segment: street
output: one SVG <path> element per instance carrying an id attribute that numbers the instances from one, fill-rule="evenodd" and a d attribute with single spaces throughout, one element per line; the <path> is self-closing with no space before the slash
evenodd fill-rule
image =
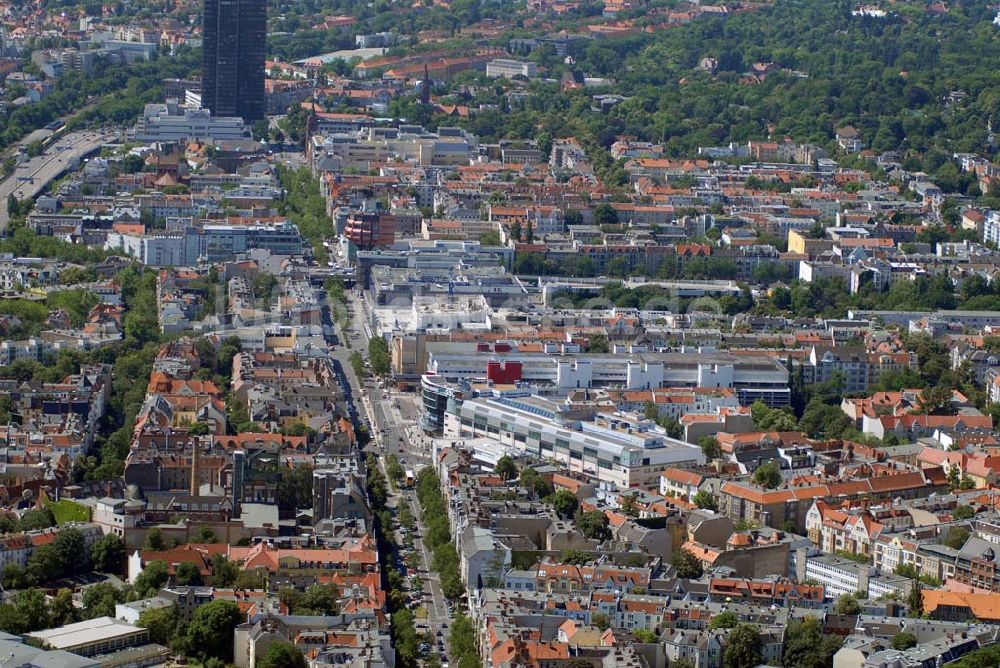
<path id="1" fill-rule="evenodd" d="M 356 289 L 346 292 L 351 319 L 345 330 L 336 325 L 338 339 L 331 347 L 330 355 L 346 383 L 345 390 L 348 402 L 353 402 L 353 413 L 357 423 L 367 425 L 372 437 L 365 449 L 378 457 L 380 466 L 385 474 L 385 457 L 391 454 L 397 457 L 403 469 L 415 472 L 430 464 L 430 441 L 419 428 L 420 394 L 398 392 L 390 388 L 381 388 L 374 378 L 359 378 L 350 364 L 351 353 L 356 351 L 367 359 L 368 337 L 364 323 L 370 321 L 363 299 Z M 423 609 L 427 613 L 415 619 L 417 633 L 432 638 L 428 652 L 440 654 L 442 662 L 447 661 L 446 646 L 450 616 L 449 605 L 442 591 L 439 575 L 431 569 L 433 555 L 423 542 L 426 530 L 416 492 L 401 486 L 393 491 L 391 487 L 387 505 L 396 518 L 401 504 L 407 503 L 417 523 L 412 537 L 414 549 L 419 558 L 413 576 L 408 573 L 402 559 L 406 554 L 405 548 L 397 543 L 390 562 L 400 564 L 407 587 L 405 592 L 415 612 Z M 420 578 L 422 593 L 418 593 L 411 585 L 414 575 Z"/>
<path id="2" fill-rule="evenodd" d="M 0 235 L 5 234 L 9 219 L 6 204 L 8 197 L 13 194 L 18 201 L 36 197 L 55 179 L 68 169 L 75 167 L 78 161 L 98 149 L 114 136 L 94 131 L 87 131 L 68 134 L 58 140 L 41 154 L 18 165 L 10 176 L 0 184 L 0 199 L 3 203 L 0 207 Z"/>

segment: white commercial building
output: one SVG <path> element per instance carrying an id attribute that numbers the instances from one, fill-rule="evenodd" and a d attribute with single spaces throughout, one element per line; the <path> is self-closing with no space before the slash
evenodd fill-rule
<path id="1" fill-rule="evenodd" d="M 825 594 L 828 599 L 835 599 L 842 595 L 863 592 L 867 595 L 869 584 L 869 578 L 875 575 L 876 571 L 874 567 L 868 564 L 860 563 L 841 557 L 824 554 L 816 556 L 807 557 L 805 565 L 805 580 L 810 581 L 825 588 Z"/>
<path id="2" fill-rule="evenodd" d="M 245 139 L 245 124 L 240 117 L 212 117 L 209 110 L 180 107 L 173 103 L 167 104 L 147 104 L 134 131 L 134 140 L 141 142 L 176 142 L 191 139 L 206 139 L 216 141 Z"/>
<path id="3" fill-rule="evenodd" d="M 662 469 L 671 466 L 705 464 L 705 456 L 699 447 L 668 437 L 663 429 L 652 422 L 625 415 L 601 416 L 591 421 L 588 416 L 578 414 L 562 405 L 537 396 L 495 396 L 468 399 L 450 405 L 444 419 L 444 437 L 456 439 L 487 438 L 543 459 L 553 459 L 572 471 L 585 474 L 619 489 L 634 487 L 657 487 Z M 473 447 L 482 441 L 471 441 Z"/>
<path id="4" fill-rule="evenodd" d="M 537 77 L 538 73 L 537 65 L 533 62 L 527 61 L 521 61 L 510 59 L 494 59 L 486 63 L 486 76 L 492 78 L 512 78 L 519 75 L 528 78 L 532 78 Z"/>
<path id="5" fill-rule="evenodd" d="M 427 370 L 451 382 L 486 378 L 488 363 L 495 362 L 502 367 L 517 366 L 515 381 L 523 381 L 543 387 L 553 386 L 562 390 L 604 388 L 646 390 L 668 387 L 715 388 L 733 388 L 741 404 L 748 405 L 759 399 L 771 406 L 789 405 L 788 371 L 779 361 L 764 357 L 750 357 L 721 352 L 606 354 L 560 354 L 557 349 L 540 352 L 522 352 L 515 350 L 485 354 L 473 344 L 464 346 L 447 343 L 427 345 L 428 358 Z"/>

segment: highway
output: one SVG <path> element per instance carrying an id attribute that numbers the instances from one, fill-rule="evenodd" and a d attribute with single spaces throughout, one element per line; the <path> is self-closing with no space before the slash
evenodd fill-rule
<path id="1" fill-rule="evenodd" d="M 34 198 L 39 194 L 53 181 L 69 169 L 76 167 L 81 159 L 96 151 L 115 135 L 92 131 L 83 131 L 68 134 L 60 138 L 43 153 L 18 165 L 10 176 L 0 184 L 0 225 L 0 235 L 5 234 L 9 221 L 6 203 L 9 196 L 13 194 L 18 201 Z"/>

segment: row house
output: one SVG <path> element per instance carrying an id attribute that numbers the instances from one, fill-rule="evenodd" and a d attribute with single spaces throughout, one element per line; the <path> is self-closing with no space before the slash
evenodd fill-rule
<path id="1" fill-rule="evenodd" d="M 542 561 L 535 566 L 536 580 L 536 591 L 563 592 L 590 591 L 600 589 L 625 590 L 648 589 L 651 577 L 650 568 L 616 566 L 612 564 L 600 564 L 579 566 L 549 561 Z"/>
<path id="2" fill-rule="evenodd" d="M 822 501 L 815 501 L 806 516 L 806 531 L 810 541 L 825 552 L 832 553 L 843 551 L 861 555 L 870 555 L 872 543 L 882 532 L 885 528 L 864 511 L 850 513 L 830 507 Z"/>
<path id="3" fill-rule="evenodd" d="M 761 488 L 749 483 L 729 481 L 723 483 L 720 489 L 720 511 L 735 521 L 742 521 L 761 526 L 780 528 L 789 523 L 795 526 L 797 532 L 804 532 L 808 510 L 816 500 L 869 497 L 873 499 L 920 498 L 936 493 L 945 493 L 948 489 L 948 482 L 940 468 L 917 471 L 902 471 L 891 475 L 887 473 L 863 479 L 812 485 L 799 485 L 770 490 Z"/>
<path id="4" fill-rule="evenodd" d="M 591 598 L 592 603 L 591 612 L 599 612 L 607 616 L 612 627 L 625 629 L 632 631 L 639 629 L 646 629 L 650 631 L 655 631 L 663 619 L 663 615 L 670 599 L 666 597 L 631 594 L 623 594 L 616 592 L 595 592 Z"/>

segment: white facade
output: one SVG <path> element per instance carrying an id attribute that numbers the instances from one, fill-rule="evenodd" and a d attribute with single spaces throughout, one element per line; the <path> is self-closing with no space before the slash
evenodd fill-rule
<path id="1" fill-rule="evenodd" d="M 1000 244 L 1000 212 L 990 212 L 985 219 L 983 227 L 983 241 L 991 242 L 995 244 Z"/>
<path id="2" fill-rule="evenodd" d="M 620 388 L 634 390 L 657 389 L 663 387 L 707 387 L 736 389 L 740 403 L 748 405 L 759 398 L 771 405 L 788 405 L 788 373 L 779 361 L 768 359 L 747 359 L 721 353 L 693 354 L 677 353 L 629 355 L 554 355 L 550 353 L 521 353 L 517 351 L 487 355 L 473 350 L 456 352 L 428 346 L 428 370 L 450 381 L 469 380 L 484 377 L 488 361 L 522 363 L 522 381 L 540 385 L 553 385 L 561 389 Z"/>
<path id="3" fill-rule="evenodd" d="M 805 569 L 806 580 L 810 580 L 825 588 L 827 598 L 835 599 L 841 595 L 852 594 L 859 591 L 868 592 L 868 577 L 874 573 L 874 568 L 866 564 L 857 563 L 847 559 L 825 555 L 807 558 Z"/>
<path id="4" fill-rule="evenodd" d="M 632 487 L 655 488 L 659 486 L 661 473 L 665 467 L 704 464 L 706 458 L 699 447 L 668 437 L 662 429 L 645 420 L 638 421 L 623 417 L 613 417 L 601 422 L 576 421 L 569 417 L 559 419 L 547 406 L 556 406 L 537 397 L 520 398 L 506 397 L 469 399 L 445 414 L 444 433 L 446 438 L 471 439 L 490 439 L 543 459 L 553 459 L 572 472 L 581 473 L 621 489 Z"/>
<path id="5" fill-rule="evenodd" d="M 537 77 L 538 73 L 537 65 L 533 62 L 527 61 L 521 61 L 510 59 L 496 59 L 486 63 L 486 76 L 490 78 L 512 78 L 519 75 L 528 78 L 532 78 Z"/>
<path id="6" fill-rule="evenodd" d="M 241 139 L 245 137 L 243 120 L 238 117 L 213 117 L 208 110 L 175 107 L 177 105 L 147 104 L 135 130 L 134 135 L 135 140 L 143 142 L 175 142 L 195 138 L 219 141 Z"/>
<path id="7" fill-rule="evenodd" d="M 100 527 L 103 534 L 113 534 L 123 537 L 126 529 L 134 528 L 138 524 L 138 520 L 141 515 L 131 514 L 125 511 L 128 503 L 125 499 L 102 498 L 97 501 L 93 513 L 93 522 Z"/>

